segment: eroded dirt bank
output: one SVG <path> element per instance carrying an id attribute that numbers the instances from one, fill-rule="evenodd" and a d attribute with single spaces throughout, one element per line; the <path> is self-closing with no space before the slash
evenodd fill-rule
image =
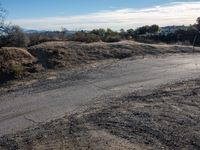
<path id="1" fill-rule="evenodd" d="M 27 77 L 36 73 L 40 73 L 49 70 L 55 70 L 59 68 L 64 68 L 70 70 L 78 66 L 90 64 L 104 60 L 115 59 L 122 59 L 130 57 L 139 57 L 149 55 L 154 56 L 158 56 L 166 54 L 181 54 L 186 53 L 188 54 L 193 52 L 193 48 L 190 46 L 164 45 L 159 45 L 138 43 L 133 41 L 124 41 L 113 43 L 103 43 L 105 42 L 89 43 L 90 44 L 75 42 L 54 42 L 47 42 L 24 49 L 9 47 L 0 49 L 0 83 L 4 83 L 7 81 L 14 79 L 22 79 Z M 195 52 L 198 53 L 200 52 L 200 48 L 195 48 Z"/>
<path id="2" fill-rule="evenodd" d="M 106 149 L 137 149 L 141 150 L 150 149 L 177 149 L 175 150 L 189 149 L 193 150 L 200 149 L 200 79 L 187 81 L 160 87 L 159 89 L 153 90 L 140 91 L 119 97 L 108 97 L 103 100 L 100 100 L 64 118 L 42 125 L 41 125 L 34 129 L 30 129 L 15 135 L 10 135 L 0 138 L 0 149 L 47 149 Z"/>

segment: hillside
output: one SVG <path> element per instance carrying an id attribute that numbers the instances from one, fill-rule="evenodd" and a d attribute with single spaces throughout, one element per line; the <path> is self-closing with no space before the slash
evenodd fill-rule
<path id="1" fill-rule="evenodd" d="M 109 43 L 100 42 L 96 43 L 91 43 L 67 42 L 47 42 L 24 49 L 14 48 L 4 48 L 0 49 L 1 56 L 0 59 L 0 81 L 3 82 L 7 81 L 11 79 L 16 79 L 23 78 L 33 73 L 51 69 L 57 69 L 62 68 L 71 69 L 78 66 L 92 63 L 108 59 L 122 59 L 130 57 L 143 57 L 147 55 L 156 56 L 167 54 L 192 53 L 193 51 L 192 47 L 188 46 L 166 45 L 158 45 L 138 43 L 133 41 L 121 41 L 123 42 Z M 200 52 L 200 48 L 196 48 L 194 52 Z"/>

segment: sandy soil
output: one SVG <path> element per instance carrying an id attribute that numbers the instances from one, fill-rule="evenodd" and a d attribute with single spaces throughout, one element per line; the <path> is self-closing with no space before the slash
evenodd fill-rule
<path id="1" fill-rule="evenodd" d="M 197 79 L 179 83 L 166 85 L 154 90 L 143 90 L 120 97 L 102 97 L 103 99 L 84 107 L 84 108 L 62 118 L 19 133 L 15 135 L 8 135 L 0 138 L 0 149 L 4 150 L 11 149 L 34 149 L 38 150 L 61 149 L 90 149 L 108 149 L 112 150 L 121 149 L 151 150 L 162 149 L 191 150 L 200 149 L 200 80 Z"/>

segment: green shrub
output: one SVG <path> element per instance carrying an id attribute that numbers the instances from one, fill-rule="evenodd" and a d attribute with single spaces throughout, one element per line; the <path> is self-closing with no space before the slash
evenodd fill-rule
<path id="1" fill-rule="evenodd" d="M 107 37 L 102 41 L 107 42 L 117 42 L 121 41 L 121 37 L 119 36 L 109 36 Z"/>
<path id="2" fill-rule="evenodd" d="M 125 39 L 126 33 L 124 30 L 120 30 L 122 31 L 119 33 L 110 29 L 104 30 L 106 29 L 96 29 L 94 30 L 93 30 L 89 33 L 92 34 L 93 34 L 97 36 L 104 42 L 118 42 L 122 40 L 123 39 Z"/>
<path id="3" fill-rule="evenodd" d="M 97 42 L 101 41 L 100 37 L 92 33 L 81 32 L 77 32 L 71 39 L 73 41 L 84 42 L 88 43 Z"/>
<path id="4" fill-rule="evenodd" d="M 25 71 L 25 67 L 21 64 L 14 64 L 12 65 L 11 66 L 10 71 L 14 78 L 19 78 L 23 76 L 21 75 L 23 75 Z"/>

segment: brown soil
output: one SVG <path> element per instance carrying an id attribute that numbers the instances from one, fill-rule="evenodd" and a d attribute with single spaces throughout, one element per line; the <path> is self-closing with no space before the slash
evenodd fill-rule
<path id="1" fill-rule="evenodd" d="M 53 121 L 47 124 L 41 125 L 34 129 L 30 129 L 15 135 L 10 135 L 0 138 L 0 149 L 4 150 L 11 149 L 20 149 L 24 150 L 29 149 L 43 150 L 56 149 L 67 149 L 71 150 L 84 149 L 106 149 L 114 150 L 119 149 L 154 150 L 158 150 L 162 149 L 167 150 L 196 150 L 200 149 L 200 79 L 169 85 L 163 86 L 156 90 L 139 91 L 125 96 L 119 97 L 101 98 L 103 99 L 89 105 L 83 109 L 76 112 L 61 119 Z"/>
<path id="2" fill-rule="evenodd" d="M 30 47 L 26 50 L 26 49 L 8 47 L 10 48 L 0 48 L 0 79 L 1 83 L 14 78 L 24 77 L 25 75 L 50 69 L 55 69 L 65 67 L 63 68 L 71 69 L 77 66 L 89 64 L 99 61 L 109 59 L 123 59 L 129 57 L 135 57 L 149 55 L 154 56 L 167 54 L 184 53 L 192 53 L 193 51 L 192 47 L 184 46 L 155 45 L 145 44 L 139 43 L 132 41 L 120 41 L 122 42 L 110 43 L 106 43 L 102 42 L 92 43 L 86 44 L 88 43 L 70 42 L 47 42 L 37 45 Z M 200 52 L 200 48 L 196 48 L 195 52 Z"/>
<path id="3" fill-rule="evenodd" d="M 3 80 L 7 78 L 12 78 L 13 74 L 14 76 L 14 71 L 22 71 L 23 68 L 25 72 L 24 66 L 31 64 L 36 60 L 26 49 L 11 47 L 5 47 L 0 49 L 0 79 Z"/>
<path id="4" fill-rule="evenodd" d="M 95 43 L 91 43 L 67 42 L 48 42 L 44 43 L 28 48 L 28 50 L 31 54 L 37 58 L 39 63 L 43 65 L 43 67 L 52 69 L 61 67 L 72 68 L 77 65 L 90 63 L 96 61 L 108 59 L 121 59 L 135 56 L 135 57 L 139 56 L 150 55 L 156 56 L 157 55 L 173 53 L 192 53 L 192 47 L 185 46 L 179 46 L 159 45 L 155 45 L 143 44 L 131 41 L 121 41 L 123 42 L 109 43 L 99 42 Z M 196 48 L 196 52 L 200 52 L 200 48 Z"/>

